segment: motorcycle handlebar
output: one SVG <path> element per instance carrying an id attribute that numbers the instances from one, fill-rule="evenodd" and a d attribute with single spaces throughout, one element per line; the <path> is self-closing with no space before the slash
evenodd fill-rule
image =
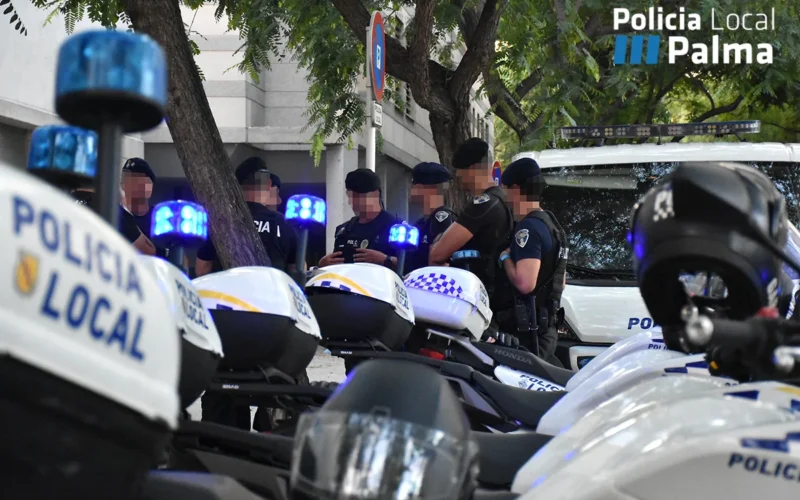
<path id="1" fill-rule="evenodd" d="M 755 318 L 745 321 L 737 321 L 722 319 L 711 319 L 702 315 L 688 322 L 685 331 L 687 340 L 697 347 L 706 347 L 712 345 L 723 345 L 733 348 L 746 348 L 767 340 L 772 332 L 780 326 L 775 321 L 764 318 Z"/>

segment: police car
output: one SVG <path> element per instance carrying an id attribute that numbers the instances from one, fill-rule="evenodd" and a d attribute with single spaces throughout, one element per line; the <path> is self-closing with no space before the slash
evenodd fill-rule
<path id="1" fill-rule="evenodd" d="M 791 223 L 797 225 L 800 212 L 800 144 L 725 142 L 697 142 L 692 143 L 641 144 L 572 148 L 520 153 L 513 158 L 531 157 L 539 163 L 548 185 L 543 198 L 543 206 L 554 213 L 568 235 L 570 246 L 567 286 L 562 297 L 565 320 L 559 329 L 559 342 L 556 354 L 565 366 L 577 370 L 610 345 L 633 334 L 643 331 L 661 331 L 653 322 L 640 296 L 632 271 L 631 253 L 626 240 L 631 210 L 636 201 L 655 183 L 682 162 L 729 161 L 749 164 L 767 173 L 786 196 Z M 640 126 L 588 127 L 573 127 L 561 130 L 565 138 L 641 137 L 645 134 L 678 135 L 713 135 L 758 131 L 759 121 L 718 123 Z"/>

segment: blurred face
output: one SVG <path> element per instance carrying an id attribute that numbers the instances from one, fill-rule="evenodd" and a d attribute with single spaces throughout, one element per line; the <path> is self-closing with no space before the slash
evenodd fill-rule
<path id="1" fill-rule="evenodd" d="M 472 193 L 474 193 L 479 189 L 477 179 L 482 176 L 485 176 L 486 172 L 482 171 L 480 165 L 476 164 L 466 169 L 455 169 L 456 176 L 460 182 L 463 188 Z"/>
<path id="2" fill-rule="evenodd" d="M 265 205 L 272 207 L 278 207 L 282 201 L 279 192 L 279 188 L 275 186 L 271 186 L 269 193 L 269 201 Z"/>
<path id="3" fill-rule="evenodd" d="M 258 172 L 248 181 L 242 187 L 246 200 L 268 206 L 271 198 L 272 186 L 270 177 L 268 173 Z"/>
<path id="4" fill-rule="evenodd" d="M 511 207 L 514 212 L 517 213 L 521 211 L 521 205 L 524 200 L 521 193 L 519 186 L 515 186 L 507 187 L 503 187 L 507 195 L 507 201 Z"/>
<path id="5" fill-rule="evenodd" d="M 123 175 L 123 189 L 133 202 L 147 201 L 151 198 L 153 189 L 153 183 L 146 175 L 139 173 L 125 172 Z"/>
<path id="6" fill-rule="evenodd" d="M 437 185 L 432 185 L 412 184 L 411 186 L 409 199 L 413 203 L 423 203 L 425 199 L 438 194 Z"/>
<path id="7" fill-rule="evenodd" d="M 361 214 L 372 210 L 372 211 L 376 210 L 376 205 L 379 210 L 379 195 L 378 191 L 367 193 L 358 193 L 348 190 L 346 193 L 350 204 L 355 214 Z"/>

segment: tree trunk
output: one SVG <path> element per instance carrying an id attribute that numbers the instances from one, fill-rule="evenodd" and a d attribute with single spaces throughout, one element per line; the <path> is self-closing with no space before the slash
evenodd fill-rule
<path id="1" fill-rule="evenodd" d="M 253 221 L 233 172 L 200 78 L 191 50 L 181 14 L 179 0 L 123 0 L 125 9 L 136 32 L 147 34 L 159 43 L 165 51 L 169 72 L 167 122 L 176 150 L 191 188 L 197 199 L 208 210 L 213 242 L 223 268 L 270 265 L 270 260 L 256 232 Z"/>
<path id="2" fill-rule="evenodd" d="M 454 154 L 459 145 L 471 137 L 471 132 L 469 120 L 469 114 L 461 111 L 470 109 L 469 104 L 465 107 L 455 107 L 454 119 L 431 111 L 429 115 L 432 134 L 437 150 L 440 162 L 453 172 L 452 163 Z M 446 202 L 454 211 L 460 212 L 469 200 L 469 193 L 466 193 L 454 175 L 453 180 L 450 184 Z"/>

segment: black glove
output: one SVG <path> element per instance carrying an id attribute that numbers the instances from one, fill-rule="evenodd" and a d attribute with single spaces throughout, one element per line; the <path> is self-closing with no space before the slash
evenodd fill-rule
<path id="1" fill-rule="evenodd" d="M 519 348 L 519 340 L 516 336 L 496 330 L 493 327 L 485 331 L 481 340 L 486 342 L 498 344 L 506 347 Z"/>

